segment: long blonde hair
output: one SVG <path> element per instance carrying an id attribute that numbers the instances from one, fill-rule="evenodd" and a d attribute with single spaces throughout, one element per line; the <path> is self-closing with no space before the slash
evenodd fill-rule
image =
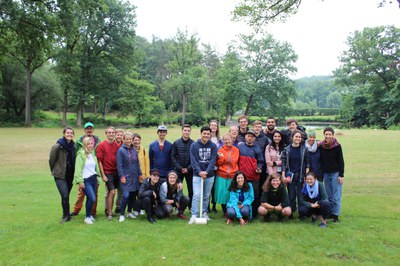
<path id="1" fill-rule="evenodd" d="M 91 137 L 86 137 L 82 140 L 83 146 L 83 148 L 85 152 L 87 158 L 88 156 L 91 152 L 92 150 L 92 146 L 90 145 L 89 147 L 89 141 L 91 141 Z"/>

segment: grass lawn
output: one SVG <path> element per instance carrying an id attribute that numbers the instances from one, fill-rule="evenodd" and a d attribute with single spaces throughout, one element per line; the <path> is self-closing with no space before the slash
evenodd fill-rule
<path id="1" fill-rule="evenodd" d="M 341 222 L 337 224 L 329 223 L 327 229 L 322 229 L 310 222 L 286 221 L 282 224 L 274 222 L 266 224 L 256 220 L 244 228 L 237 225 L 225 225 L 220 209 L 217 215 L 211 214 L 212 221 L 207 225 L 189 225 L 184 221 L 173 218 L 166 220 L 158 220 L 156 224 L 149 224 L 143 215 L 136 220 L 127 220 L 120 224 L 116 218 L 109 223 L 104 215 L 104 184 L 100 185 L 97 222 L 91 226 L 85 225 L 83 211 L 67 224 L 58 224 L 61 214 L 60 198 L 48 166 L 48 155 L 51 146 L 61 134 L 62 129 L 49 129 L 1 128 L 0 133 L 0 212 L 0 265 L 85 265 L 89 264 L 104 265 L 246 265 L 277 265 L 285 264 L 310 265 L 365 264 L 398 265 L 400 250 L 400 131 L 366 130 L 344 130 L 337 136 L 343 147 L 346 166 Z M 145 147 L 157 137 L 154 129 L 140 129 Z M 180 136 L 179 128 L 171 128 L 167 139 L 174 140 Z M 77 187 L 73 186 L 70 203 L 72 208 L 77 192 Z M 96 129 L 96 134 L 104 139 L 104 129 Z M 199 129 L 193 129 L 192 137 L 198 139 Z M 81 135 L 83 129 L 77 129 L 76 138 Z"/>

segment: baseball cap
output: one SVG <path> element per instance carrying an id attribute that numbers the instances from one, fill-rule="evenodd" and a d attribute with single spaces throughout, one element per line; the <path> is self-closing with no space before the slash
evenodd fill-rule
<path id="1" fill-rule="evenodd" d="M 85 123 L 84 128 L 85 130 L 87 127 L 91 127 L 94 128 L 94 124 L 90 122 L 86 122 L 88 123 Z"/>
<path id="2" fill-rule="evenodd" d="M 160 173 L 158 169 L 151 169 L 150 171 L 150 175 L 156 175 L 160 176 Z"/>
<path id="3" fill-rule="evenodd" d="M 254 136 L 257 137 L 254 131 L 252 130 L 249 130 L 245 133 L 247 134 L 245 135 L 250 134 Z"/>
<path id="4" fill-rule="evenodd" d="M 167 131 L 167 127 L 164 125 L 159 125 L 157 129 L 157 131 Z"/>

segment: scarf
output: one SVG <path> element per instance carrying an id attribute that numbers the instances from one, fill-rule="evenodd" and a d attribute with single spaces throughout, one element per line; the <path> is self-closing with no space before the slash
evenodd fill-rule
<path id="1" fill-rule="evenodd" d="M 325 149 L 332 149 L 340 145 L 336 138 L 332 138 L 331 142 L 326 142 L 325 138 L 324 140 L 320 142 L 321 147 Z"/>
<path id="2" fill-rule="evenodd" d="M 317 141 L 314 142 L 312 146 L 310 146 L 310 145 L 307 140 L 305 143 L 305 145 L 309 152 L 314 153 L 316 152 L 317 148 L 318 148 Z"/>
<path id="3" fill-rule="evenodd" d="M 75 165 L 75 145 L 74 141 L 71 140 L 68 144 L 68 141 L 64 138 L 66 137 L 63 137 L 59 139 L 58 138 L 57 142 L 67 153 L 67 164 L 66 173 L 67 177 L 72 171 L 70 170 L 74 169 Z"/>
<path id="4" fill-rule="evenodd" d="M 315 182 L 313 186 L 311 187 L 307 182 L 305 185 L 302 190 L 302 194 L 307 196 L 311 199 L 314 199 L 318 197 L 319 193 L 319 187 L 318 180 L 315 180 Z"/>

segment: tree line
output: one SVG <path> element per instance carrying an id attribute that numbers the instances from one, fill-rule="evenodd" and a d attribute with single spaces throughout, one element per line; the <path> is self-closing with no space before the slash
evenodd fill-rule
<path id="1" fill-rule="evenodd" d="M 295 81 L 290 78 L 298 70 L 293 66 L 298 57 L 289 43 L 279 41 L 269 34 L 240 35 L 239 41 L 232 41 L 224 54 L 220 54 L 209 44 L 203 44 L 197 34 L 178 29 L 176 35 L 171 38 L 163 39 L 154 36 L 150 41 L 135 34 L 136 21 L 135 7 L 127 1 L 115 0 L 90 0 L 26 1 L 4 1 L 0 6 L 0 64 L 1 76 L 0 115 L 5 119 L 24 117 L 26 127 L 31 126 L 31 113 L 36 110 L 57 110 L 63 113 L 62 125 L 67 125 L 67 112 L 77 112 L 77 126 L 81 126 L 86 110 L 100 114 L 104 119 L 111 110 L 122 116 L 134 115 L 138 125 L 145 125 L 150 121 L 157 123 L 161 114 L 179 112 L 181 116 L 179 123 L 203 120 L 205 114 L 220 120 L 229 120 L 238 110 L 247 115 L 272 115 L 284 118 L 292 108 L 342 108 L 342 117 L 350 126 L 377 125 L 384 127 L 399 124 L 399 103 L 399 30 L 393 26 L 370 28 L 352 34 L 348 39 L 348 50 L 341 55 L 342 66 L 334 72 L 333 76 L 325 80 L 305 80 Z"/>

